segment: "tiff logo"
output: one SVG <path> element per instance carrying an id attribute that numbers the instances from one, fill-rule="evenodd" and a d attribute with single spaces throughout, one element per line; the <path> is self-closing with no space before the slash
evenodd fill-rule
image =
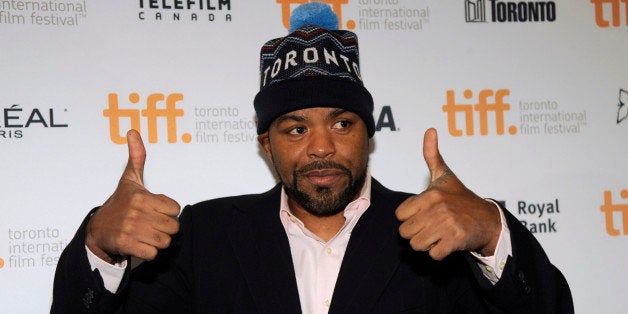
<path id="1" fill-rule="evenodd" d="M 479 91 L 477 104 L 463 103 L 457 103 L 455 97 L 455 93 L 452 89 L 447 91 L 447 103 L 441 107 L 443 112 L 447 113 L 448 127 L 449 133 L 453 136 L 458 137 L 463 135 L 472 136 L 475 134 L 474 112 L 478 112 L 480 135 L 486 136 L 489 132 L 489 112 L 493 112 L 495 130 L 498 135 L 503 135 L 505 130 L 504 119 L 505 112 L 510 110 L 510 104 L 504 102 L 504 98 L 510 95 L 509 89 L 499 89 L 495 91 L 488 89 Z M 472 100 L 474 96 L 473 92 L 468 89 L 463 92 L 463 97 L 467 100 Z M 517 134 L 517 127 L 512 125 L 508 127 L 508 133 L 512 135 Z M 458 127 L 460 113 L 463 117 L 463 130 Z"/>
<path id="2" fill-rule="evenodd" d="M 610 8 L 611 18 L 613 27 L 617 27 L 621 26 L 621 21 L 620 17 L 621 13 L 621 6 L 620 2 L 623 2 L 625 19 L 626 19 L 626 25 L 628 25 L 628 0 L 590 0 L 590 2 L 594 4 L 595 10 L 595 15 L 596 23 L 599 27 L 604 28 L 608 28 L 610 25 L 609 21 L 605 18 L 605 14 L 604 10 L 607 3 L 610 6 L 606 6 L 606 8 Z"/>
<path id="3" fill-rule="evenodd" d="M 614 221 L 614 213 L 619 213 L 622 217 L 622 226 L 624 235 L 628 235 L 628 203 L 617 204 L 613 204 L 612 199 L 612 192 L 607 189 L 604 193 L 604 204 L 600 206 L 600 210 L 605 214 L 606 230 L 609 235 L 614 236 L 620 236 L 620 230 L 615 228 Z M 628 190 L 623 189 L 620 193 L 620 197 L 623 199 L 628 199 Z"/>
<path id="4" fill-rule="evenodd" d="M 175 93 L 167 95 L 156 93 L 148 95 L 144 101 L 138 93 L 131 93 L 127 99 L 133 104 L 145 105 L 144 109 L 121 109 L 119 106 L 118 94 L 111 92 L 108 96 L 108 108 L 103 111 L 103 115 L 109 119 L 110 131 L 110 137 L 112 141 L 117 144 L 126 144 L 126 139 L 120 129 L 120 122 L 122 118 L 127 118 L 130 123 L 130 127 L 141 133 L 141 116 L 146 118 L 148 133 L 148 143 L 158 143 L 158 118 L 165 118 L 167 129 L 167 139 L 169 143 L 177 143 L 177 118 L 184 116 L 184 110 L 177 107 L 177 102 L 182 101 L 184 97 L 182 93 Z M 193 137 L 188 133 L 184 133 L 181 138 L 184 143 L 189 143 Z M 158 108 L 158 104 L 166 103 L 162 108 Z"/>
<path id="5" fill-rule="evenodd" d="M 485 7 L 485 0 L 465 0 L 465 16 L 466 22 L 486 22 Z"/>
<path id="6" fill-rule="evenodd" d="M 281 4 L 282 12 L 282 22 L 285 28 L 288 29 L 290 28 L 290 20 L 292 5 L 299 5 L 305 3 L 312 2 L 309 0 L 276 0 L 277 3 Z M 342 27 L 342 6 L 350 1 L 348 0 L 318 0 L 329 5 L 330 5 L 334 13 L 337 15 L 338 19 L 339 28 Z"/>

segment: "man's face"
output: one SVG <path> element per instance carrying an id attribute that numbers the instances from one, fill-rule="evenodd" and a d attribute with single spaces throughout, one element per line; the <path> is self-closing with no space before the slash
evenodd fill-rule
<path id="1" fill-rule="evenodd" d="M 289 197 L 291 208 L 299 207 L 316 216 L 330 216 L 343 211 L 347 204 L 356 198 L 365 180 L 369 150 L 369 143 L 365 124 L 357 114 L 337 108 L 310 108 L 291 112 L 275 119 L 266 133 L 262 134 L 258 138 L 266 153 L 273 163 L 277 173 Z"/>

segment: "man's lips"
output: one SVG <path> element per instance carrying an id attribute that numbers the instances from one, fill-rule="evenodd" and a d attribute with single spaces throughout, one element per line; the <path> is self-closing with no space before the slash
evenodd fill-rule
<path id="1" fill-rule="evenodd" d="M 342 177 L 346 175 L 345 171 L 338 169 L 317 169 L 311 170 L 306 172 L 302 174 L 305 178 L 313 184 L 320 186 L 328 186 L 333 184 Z"/>

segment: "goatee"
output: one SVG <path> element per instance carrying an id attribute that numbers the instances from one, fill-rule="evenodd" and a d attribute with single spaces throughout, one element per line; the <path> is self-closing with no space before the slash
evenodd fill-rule
<path id="1" fill-rule="evenodd" d="M 293 172 L 293 185 L 291 186 L 283 182 L 284 188 L 289 197 L 305 209 L 310 214 L 320 217 L 326 217 L 335 215 L 343 211 L 350 202 L 354 199 L 361 189 L 366 179 L 366 169 L 357 174 L 355 179 L 349 169 L 342 165 L 331 161 L 316 161 L 305 166 L 298 170 Z M 348 177 L 348 185 L 338 194 L 334 194 L 333 190 L 329 187 L 319 186 L 315 187 L 314 196 L 300 189 L 298 183 L 300 178 L 307 172 L 313 170 L 319 170 L 321 169 L 337 169 L 342 171 L 342 173 Z"/>

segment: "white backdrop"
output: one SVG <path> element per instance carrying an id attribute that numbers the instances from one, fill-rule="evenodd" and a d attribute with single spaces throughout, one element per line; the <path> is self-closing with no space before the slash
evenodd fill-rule
<path id="1" fill-rule="evenodd" d="M 532 7 L 514 1 L 360 0 L 327 0 L 341 16 L 341 26 L 359 34 L 362 75 L 376 102 L 375 119 L 381 120 L 370 162 L 372 174 L 390 188 L 420 193 L 429 177 L 420 152 L 422 133 L 431 125 L 439 130 L 441 150 L 450 166 L 475 193 L 501 201 L 532 230 L 570 283 L 577 313 L 624 313 L 628 288 L 628 210 L 627 155 L 628 115 L 628 25 L 627 2 L 598 0 L 533 2 Z M 193 2 L 173 0 L 104 1 L 0 0 L 0 143 L 2 163 L 0 185 L 0 310 L 4 313 L 41 313 L 49 311 L 55 262 L 88 210 L 102 203 L 112 192 L 127 160 L 126 146 L 114 143 L 131 125 L 130 115 L 137 114 L 139 128 L 146 141 L 151 133 L 158 135 L 154 143 L 147 143 L 148 156 L 144 182 L 153 193 L 165 193 L 183 205 L 220 196 L 264 191 L 276 182 L 256 143 L 252 100 L 258 88 L 259 49 L 266 40 L 287 34 L 282 22 L 299 0 L 198 0 Z M 168 126 L 166 116 L 158 117 L 156 126 L 139 113 L 152 107 L 163 109 L 170 105 L 172 125 Z M 463 109 L 473 109 L 467 118 Z M 120 113 L 117 118 L 104 112 Z"/>

